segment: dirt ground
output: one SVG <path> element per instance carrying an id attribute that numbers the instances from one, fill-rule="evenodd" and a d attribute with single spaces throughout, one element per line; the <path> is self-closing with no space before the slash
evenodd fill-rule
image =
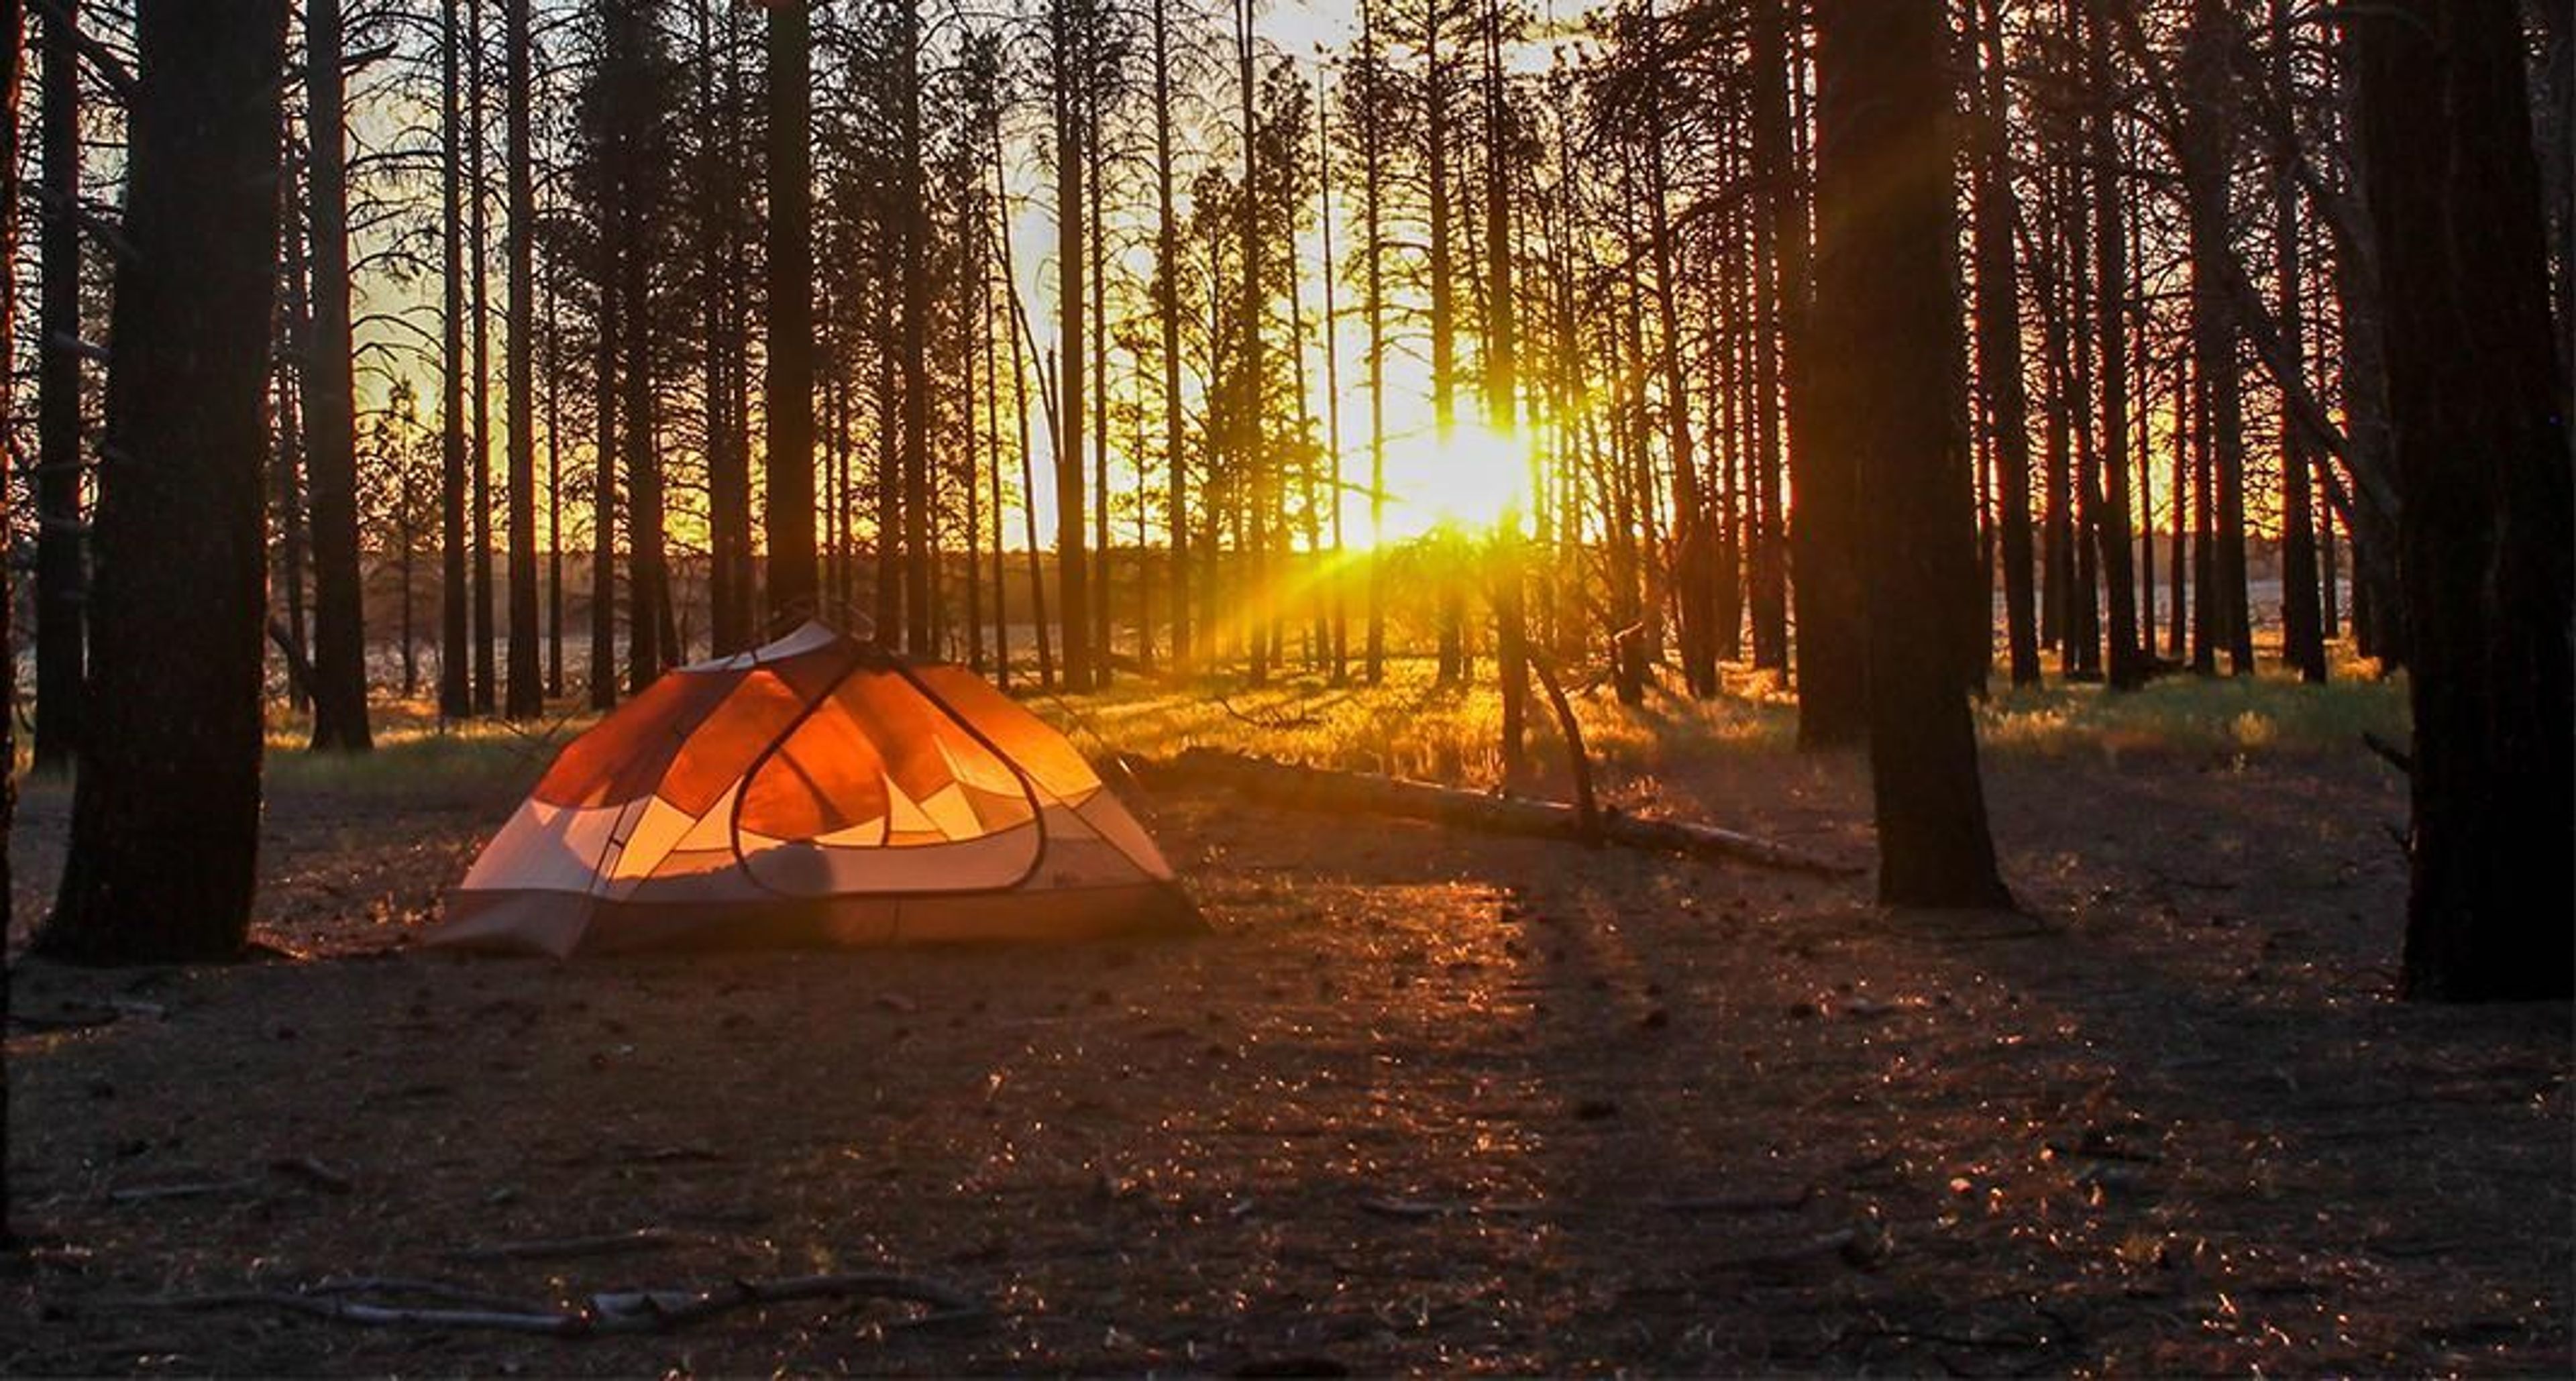
<path id="1" fill-rule="evenodd" d="M 1147 1372 L 1292 1375 L 1400 1372 L 2567 1372 L 2571 1366 L 2571 1031 L 2567 1005 L 2441 1010 L 2391 1000 L 2403 887 L 2392 776 L 2360 753 L 2256 759 L 2145 752 L 1991 759 L 1997 832 L 2026 914 L 1884 915 L 1866 885 L 1168 796 L 1139 802 L 1217 929 L 1194 942 L 546 963 L 412 957 L 408 935 L 510 804 L 508 784 L 284 791 L 271 801 L 262 938 L 300 956 L 222 968 L 108 972 L 22 967 L 12 1036 L 22 1221 L 51 1238 L 28 1277 L 0 1282 L 0 1373 Z M 152 1299 L 366 1276 L 432 1278 L 546 1305 L 628 1286 L 707 1287 L 883 1263 L 971 1290 L 988 1312 L 919 1326 L 907 1305 L 815 1302 L 742 1310 L 683 1333 L 586 1341 L 353 1327 L 259 1310 L 170 1311 Z M 1867 785 L 1857 760 L 1713 752 L 1623 796 L 1865 861 Z M 21 830 L 22 916 L 42 902 L 65 801 L 34 793 Z M 476 1249 L 639 1230 L 661 1233 L 649 1251 L 547 1260 L 471 1260 Z"/>

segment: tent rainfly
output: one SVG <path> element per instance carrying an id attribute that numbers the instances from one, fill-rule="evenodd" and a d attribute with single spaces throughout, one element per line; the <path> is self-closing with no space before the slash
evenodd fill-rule
<path id="1" fill-rule="evenodd" d="M 570 743 L 469 871 L 426 944 L 566 956 L 670 947 L 773 945 L 860 946 L 921 941 L 1075 938 L 1205 929 L 1154 843 L 1061 734 L 971 673 L 951 665 L 910 661 L 812 622 L 755 651 L 675 670 Z"/>

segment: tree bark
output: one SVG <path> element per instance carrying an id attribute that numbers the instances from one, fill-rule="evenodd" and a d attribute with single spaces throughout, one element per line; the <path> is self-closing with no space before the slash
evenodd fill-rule
<path id="1" fill-rule="evenodd" d="M 1095 685 L 1088 623 L 1091 609 L 1084 525 L 1083 428 L 1086 395 L 1084 313 L 1086 151 L 1082 139 L 1081 45 L 1085 44 L 1069 0 L 1048 0 L 1052 56 L 1050 78 L 1056 173 L 1060 402 L 1054 430 L 1059 598 L 1063 683 L 1069 690 L 1086 691 Z"/>
<path id="2" fill-rule="evenodd" d="M 137 6 L 138 94 L 129 112 L 128 199 L 123 231 L 133 253 L 118 265 L 91 609 L 90 729 L 80 746 L 68 854 L 55 908 L 35 941 L 39 952 L 83 963 L 183 962 L 236 956 L 246 939 L 254 886 L 260 800 L 264 594 L 261 475 L 267 443 L 262 393 L 276 277 L 286 3 L 254 0 L 218 7 L 182 0 L 144 0 Z"/>
<path id="3" fill-rule="evenodd" d="M 301 377 L 316 598 L 312 651 L 313 747 L 316 751 L 361 752 L 372 747 L 368 723 L 363 595 L 356 502 L 356 469 L 341 0 L 306 0 L 304 64 L 308 155 L 306 219 L 311 248 L 310 318 Z"/>
<path id="4" fill-rule="evenodd" d="M 2096 0 L 2097 19 L 2088 32 L 2092 109 L 2089 113 L 2095 228 L 2095 304 L 2100 376 L 2101 440 L 2096 474 L 2102 489 L 2094 523 L 2109 610 L 2106 678 L 2113 689 L 2133 689 L 2145 683 L 2148 667 L 2139 632 L 2128 472 L 2129 454 L 2128 246 L 2126 239 L 2126 207 L 2119 172 L 2122 162 L 2118 128 L 2117 94 L 2110 79 L 2111 24 L 2098 21 L 2099 12 L 2128 0 Z"/>
<path id="5" fill-rule="evenodd" d="M 465 284 L 461 88 L 461 0 L 441 0 L 441 171 L 442 325 L 441 348 L 442 567 L 440 713 L 446 719 L 463 719 L 473 714 L 467 512 L 471 501 L 466 462 L 464 351 Z"/>
<path id="6" fill-rule="evenodd" d="M 82 517 L 81 285 L 78 209 L 81 147 L 77 0 L 61 0 L 40 10 L 39 174 L 38 465 L 34 488 L 39 525 L 36 537 L 34 767 L 49 776 L 69 770 L 78 741 L 84 667 L 85 562 Z"/>
<path id="7" fill-rule="evenodd" d="M 2415 734 L 2410 888 L 2402 986 L 2411 997 L 2438 999 L 2565 998 L 2576 984 L 2576 887 L 2566 863 L 2576 845 L 2576 665 L 2571 665 L 2570 629 L 2576 595 L 2576 493 L 2571 493 L 2567 384 L 2558 367 L 2518 7 L 2508 0 L 2395 0 L 2349 20 L 2359 52 L 2360 138 L 2371 173 L 2367 198 L 2382 257 L 2392 428 L 2404 496 L 2400 521 Z"/>
<path id="8" fill-rule="evenodd" d="M 1940 0 L 1822 0 L 1817 9 L 1817 154 L 1819 227 L 1816 320 L 1818 360 L 1829 362 L 1820 413 L 1837 418 L 1830 435 L 1838 445 L 1819 460 L 1874 499 L 1862 512 L 1870 755 L 1881 861 L 1878 895 L 1892 906 L 2008 907 L 1989 838 L 1970 708 L 1957 674 L 1958 648 L 1942 602 L 1971 578 L 1974 560 L 1972 484 L 1961 421 L 1962 328 L 1957 297 L 1947 50 L 1949 36 Z"/>
<path id="9" fill-rule="evenodd" d="M 505 230 L 507 340 L 506 377 L 507 632 L 508 644 L 505 714 L 512 719 L 533 719 L 543 708 L 536 537 L 534 235 L 533 152 L 530 115 L 532 81 L 530 0 L 504 0 L 505 177 L 508 221 Z"/>
<path id="10" fill-rule="evenodd" d="M 467 114 L 465 134 L 471 391 L 469 458 L 472 486 L 470 583 L 471 587 L 473 658 L 472 700 L 474 713 L 488 717 L 499 709 L 493 579 L 492 470 L 490 444 L 490 329 L 488 260 L 487 125 L 488 56 L 483 19 L 485 0 L 467 0 Z"/>
<path id="11" fill-rule="evenodd" d="M 2312 475 L 2315 464 L 2304 428 L 2285 401 L 2279 421 L 2280 453 L 2282 619 L 2284 660 L 2311 684 L 2328 679 L 2320 592 Z M 2278 332 L 2293 363 L 2304 365 L 2307 351 L 2304 318 L 2304 263 L 2296 181 L 2285 170 L 2276 172 L 2273 210 Z M 2289 59 L 2289 0 L 2270 0 L 2269 20 L 2274 42 L 2283 54 L 2272 76 L 2285 98 L 2296 76 Z M 2275 157 L 2285 165 L 2301 156 L 2286 120 Z"/>
<path id="12" fill-rule="evenodd" d="M 922 181 L 921 52 L 917 0 L 895 0 L 892 15 L 895 50 L 890 56 L 896 88 L 896 203 L 901 311 L 901 438 L 905 566 L 904 643 L 915 656 L 935 656 L 932 613 L 936 555 L 931 530 L 929 311 L 931 229 Z M 891 644 L 891 629 L 882 636 Z"/>
<path id="13" fill-rule="evenodd" d="M 17 244 L 20 183 L 21 75 L 24 52 L 24 0 L 0 0 L 0 243 Z M 0 1253 L 16 1249 L 19 1240 L 13 1230 L 8 1172 L 11 1138 L 10 1078 L 6 1042 L 0 1040 Z M 0 773 L 0 937 L 10 933 L 14 923 L 13 876 L 7 848 L 15 822 L 17 795 L 15 772 Z M 17 676 L 0 677 L 0 763 L 14 763 L 17 740 Z M 0 273 L 0 339 L 14 339 L 17 322 L 18 277 Z M 0 562 L 0 647 L 10 647 L 14 596 L 8 564 Z M 13 416 L 17 390 L 14 375 L 0 376 L 0 416 Z M 4 965 L 0 965 L 0 1033 L 8 1028 L 11 994 Z"/>
<path id="14" fill-rule="evenodd" d="M 769 193 L 765 404 L 767 496 L 765 528 L 769 551 L 766 607 L 774 624 L 816 616 L 821 592 L 815 526 L 813 363 L 810 22 L 805 0 L 786 0 L 769 8 L 767 165 Z M 891 637 L 891 629 L 879 628 L 878 637 Z"/>
<path id="15" fill-rule="evenodd" d="M 2008 147 L 2009 106 L 2000 0 L 1979 0 L 1979 135 L 1972 232 L 1976 262 L 1978 373 L 1988 426 L 1995 439 L 2001 558 L 2010 675 L 2014 686 L 2035 686 L 2042 680 L 2036 621 L 2030 501 L 2029 407 L 2023 360 L 2019 278 L 2015 242 L 2019 217 Z"/>

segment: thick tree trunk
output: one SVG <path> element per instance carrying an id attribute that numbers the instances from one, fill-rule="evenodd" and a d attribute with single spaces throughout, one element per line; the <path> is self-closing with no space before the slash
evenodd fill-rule
<path id="1" fill-rule="evenodd" d="M 68 769 L 77 746 L 84 674 L 85 561 L 82 522 L 81 288 L 78 207 L 81 147 L 77 0 L 40 8 L 39 182 L 38 465 L 34 488 L 39 525 L 36 538 L 34 767 L 50 776 Z"/>
<path id="2" fill-rule="evenodd" d="M 55 909 L 36 940 L 40 952 L 87 963 L 180 962 L 236 956 L 246 939 L 253 894 L 260 804 L 264 598 L 261 474 L 267 443 L 263 393 L 276 272 L 286 7 L 284 0 L 248 0 L 216 8 L 187 0 L 144 0 L 137 6 L 138 96 L 128 114 L 126 257 L 118 264 L 91 607 L 90 731 L 81 740 L 68 855 Z"/>
<path id="3" fill-rule="evenodd" d="M 2565 998 L 2576 984 L 2576 892 L 2567 863 L 2576 844 L 2576 664 L 2571 664 L 2570 617 L 2576 614 L 2576 493 L 2571 493 L 2567 382 L 2558 367 L 2518 9 L 2510 0 L 2399 0 L 2351 20 L 2360 60 L 2360 137 L 2370 169 L 2369 205 L 2382 257 L 2392 424 L 2404 497 L 2401 523 L 2414 721 L 2412 862 L 2403 984 L 2409 996 L 2438 999 Z"/>
<path id="4" fill-rule="evenodd" d="M 1872 496 L 1862 515 L 1870 749 L 1881 861 L 1879 895 L 1889 905 L 2003 907 L 2011 902 L 1996 870 L 1978 771 L 1975 734 L 1944 600 L 1971 579 L 1974 553 L 1972 486 L 1960 408 L 1962 328 L 1957 297 L 1948 68 L 1940 59 L 1950 37 L 1940 0 L 1822 0 L 1817 9 L 1818 243 L 1816 354 L 1827 365 L 1819 415 L 1835 416 L 1824 466 Z"/>
<path id="5" fill-rule="evenodd" d="M 24 0 L 0 0 L 0 243 L 17 244 L 20 173 L 21 66 L 24 52 Z M 0 1252 L 14 1251 L 20 1242 L 13 1230 L 8 1172 L 11 1140 L 8 1057 L 5 1043 L 0 1043 Z M 0 773 L 0 937 L 11 933 L 14 921 L 13 892 L 14 880 L 7 848 L 15 821 L 17 788 L 14 772 Z M 0 677 L 0 763 L 15 763 L 17 676 Z M 0 274 L 0 340 L 14 339 L 17 322 L 17 274 Z M 14 595 L 7 563 L 0 563 L 0 647 L 10 647 Z M 0 416 L 15 416 L 16 386 L 14 377 L 0 377 Z M 8 1029 L 11 993 L 4 964 L 0 964 L 0 1032 Z"/>

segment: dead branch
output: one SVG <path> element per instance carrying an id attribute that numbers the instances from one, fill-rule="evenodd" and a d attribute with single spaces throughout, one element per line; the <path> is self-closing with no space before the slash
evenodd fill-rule
<path id="1" fill-rule="evenodd" d="M 1385 1197 L 1369 1197 L 1358 1201 L 1362 1210 L 1377 1216 L 1403 1221 L 1418 1221 L 1446 1217 L 1527 1216 L 1545 1212 L 1545 1206 L 1532 1203 L 1481 1204 L 1464 1202 L 1415 1200 Z"/>
<path id="2" fill-rule="evenodd" d="M 1580 840 L 1587 834 L 1580 808 L 1565 803 L 1503 797 L 1413 780 L 1304 767 L 1203 747 L 1161 760 L 1138 760 L 1137 768 L 1167 784 L 1223 787 L 1265 804 L 1342 814 L 1362 813 L 1423 820 L 1457 828 L 1498 834 Z M 1850 876 L 1862 870 L 1771 841 L 1708 825 L 1602 812 L 1598 837 L 1609 844 L 1828 877 Z"/>
<path id="3" fill-rule="evenodd" d="M 1552 707 L 1565 747 L 1576 798 L 1574 802 L 1585 843 L 1597 845 L 1601 842 L 1601 822 L 1588 755 L 1579 723 L 1549 660 L 1533 653 L 1527 659 Z"/>
<path id="4" fill-rule="evenodd" d="M 1293 716 L 1258 716 L 1238 708 L 1225 695 L 1214 696 L 1217 704 L 1231 717 L 1245 724 L 1270 732 L 1281 732 L 1314 727 L 1323 721 L 1311 714 L 1301 714 Z"/>
<path id="5" fill-rule="evenodd" d="M 2364 731 L 2361 736 L 2365 746 L 2402 774 L 2412 778 L 2414 770 L 2414 761 L 2411 753 L 2393 744 L 2371 731 Z"/>
<path id="6" fill-rule="evenodd" d="M 111 1190 L 107 1197 L 111 1203 L 128 1204 L 242 1192 L 259 1188 L 260 1182 L 255 1176 L 234 1179 L 133 1187 Z"/>
<path id="7" fill-rule="evenodd" d="M 623 1232 L 501 1243 L 464 1249 L 451 1254 L 458 1261 L 495 1261 L 561 1260 L 645 1253 L 689 1244 L 699 1240 L 693 1236 L 654 1227 Z"/>
<path id="8" fill-rule="evenodd" d="M 270 1309 L 361 1327 L 499 1331 L 572 1339 L 675 1331 L 745 1307 L 810 1300 L 877 1298 L 929 1305 L 938 1319 L 973 1317 L 986 1311 L 981 1299 L 942 1282 L 893 1272 L 860 1272 L 765 1281 L 738 1279 L 711 1289 L 601 1292 L 573 1309 L 527 1306 L 442 1282 L 369 1278 L 327 1282 L 308 1289 L 288 1291 L 248 1290 L 185 1296 L 161 1296 L 121 1301 L 127 1308 L 183 1310 Z M 443 1299 L 449 1305 L 411 1306 L 354 1297 L 368 1294 Z"/>
<path id="9" fill-rule="evenodd" d="M 350 1176 L 309 1155 L 273 1159 L 268 1168 L 273 1172 L 332 1194 L 347 1194 L 355 1185 Z"/>
<path id="10" fill-rule="evenodd" d="M 1811 1187 L 1789 1196 L 1716 1196 L 1653 1200 L 1653 1206 L 1664 1211 L 1683 1214 L 1793 1212 L 1800 1210 L 1816 1196 Z"/>
<path id="11" fill-rule="evenodd" d="M 471 1288 L 437 1280 L 401 1277 L 350 1277 L 323 1281 L 304 1291 L 309 1295 L 410 1295 L 465 1307 L 508 1313 L 521 1311 L 520 1302 Z"/>

